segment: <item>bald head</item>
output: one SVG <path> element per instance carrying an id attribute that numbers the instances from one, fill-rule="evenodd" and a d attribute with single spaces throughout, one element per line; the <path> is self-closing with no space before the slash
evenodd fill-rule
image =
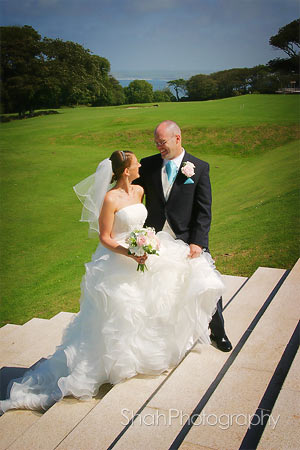
<path id="1" fill-rule="evenodd" d="M 166 132 L 170 135 L 180 135 L 181 137 L 181 132 L 180 128 L 177 124 L 176 122 L 170 120 L 166 120 L 157 125 L 156 129 L 155 127 L 154 135 L 155 135 L 160 132 Z"/>
<path id="2" fill-rule="evenodd" d="M 181 131 L 179 127 L 174 121 L 167 120 L 160 123 L 156 128 L 154 132 L 154 137 L 156 145 L 163 159 L 173 159 L 180 155 L 183 151 L 181 145 Z"/>

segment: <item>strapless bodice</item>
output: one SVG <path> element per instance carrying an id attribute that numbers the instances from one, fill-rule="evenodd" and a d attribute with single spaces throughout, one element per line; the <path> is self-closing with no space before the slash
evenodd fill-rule
<path id="1" fill-rule="evenodd" d="M 146 219 L 147 215 L 147 210 L 143 203 L 138 203 L 124 207 L 115 213 L 114 222 L 112 232 L 113 237 L 117 240 L 122 240 L 127 237 L 129 233 L 135 229 L 142 228 Z"/>

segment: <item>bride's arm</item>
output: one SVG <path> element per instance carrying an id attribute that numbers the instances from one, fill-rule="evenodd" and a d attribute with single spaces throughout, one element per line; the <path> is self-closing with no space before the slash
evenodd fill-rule
<path id="1" fill-rule="evenodd" d="M 121 246 L 118 242 L 114 240 L 111 236 L 112 229 L 114 221 L 114 216 L 117 209 L 115 202 L 110 196 L 106 195 L 103 204 L 99 218 L 99 222 L 100 240 L 103 246 L 115 252 L 120 254 L 127 255 L 128 251 L 125 247 Z"/>
<path id="2" fill-rule="evenodd" d="M 122 255 L 132 258 L 140 264 L 143 264 L 147 258 L 147 255 L 139 257 L 132 255 L 128 255 L 128 248 L 124 247 L 111 237 L 111 234 L 113 226 L 115 213 L 117 209 L 115 201 L 108 195 L 106 195 L 101 211 L 99 218 L 100 242 L 101 240 L 102 245 L 110 250 Z"/>

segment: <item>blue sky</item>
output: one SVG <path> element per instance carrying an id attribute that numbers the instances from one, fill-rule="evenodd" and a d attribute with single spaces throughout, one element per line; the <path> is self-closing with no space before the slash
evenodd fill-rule
<path id="1" fill-rule="evenodd" d="M 293 0 L 68 0 L 0 0 L 1 16 L 1 25 L 31 25 L 43 36 L 78 42 L 96 54 L 106 57 L 110 61 L 113 74 L 123 71 L 163 71 L 205 73 L 236 67 L 251 67 L 258 64 L 266 64 L 270 59 L 283 55 L 268 44 L 269 37 L 277 33 L 279 28 L 299 17 L 299 0 Z"/>

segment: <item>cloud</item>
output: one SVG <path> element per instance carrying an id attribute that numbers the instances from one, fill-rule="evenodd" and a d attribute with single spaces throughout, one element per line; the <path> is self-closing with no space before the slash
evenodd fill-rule
<path id="1" fill-rule="evenodd" d="M 185 3 L 181 0 L 132 0 L 129 2 L 124 2 L 124 3 L 128 9 L 135 11 L 138 13 L 156 12 L 170 10 L 181 6 L 181 5 Z"/>
<path id="2" fill-rule="evenodd" d="M 39 5 L 43 8 L 55 7 L 62 1 L 60 0 L 37 0 L 37 5 Z"/>
<path id="3" fill-rule="evenodd" d="M 274 51 L 268 43 L 269 37 L 277 33 L 278 29 L 296 18 L 299 14 L 298 0 L 21 0 L 0 0 L 0 6 L 2 14 L 1 21 L 3 25 L 31 25 L 43 36 L 78 42 L 86 48 L 90 48 L 94 53 L 108 58 L 113 67 L 120 69 L 139 68 L 166 69 L 170 68 L 220 70 L 224 68 L 255 65 L 266 62 L 274 57 Z"/>

